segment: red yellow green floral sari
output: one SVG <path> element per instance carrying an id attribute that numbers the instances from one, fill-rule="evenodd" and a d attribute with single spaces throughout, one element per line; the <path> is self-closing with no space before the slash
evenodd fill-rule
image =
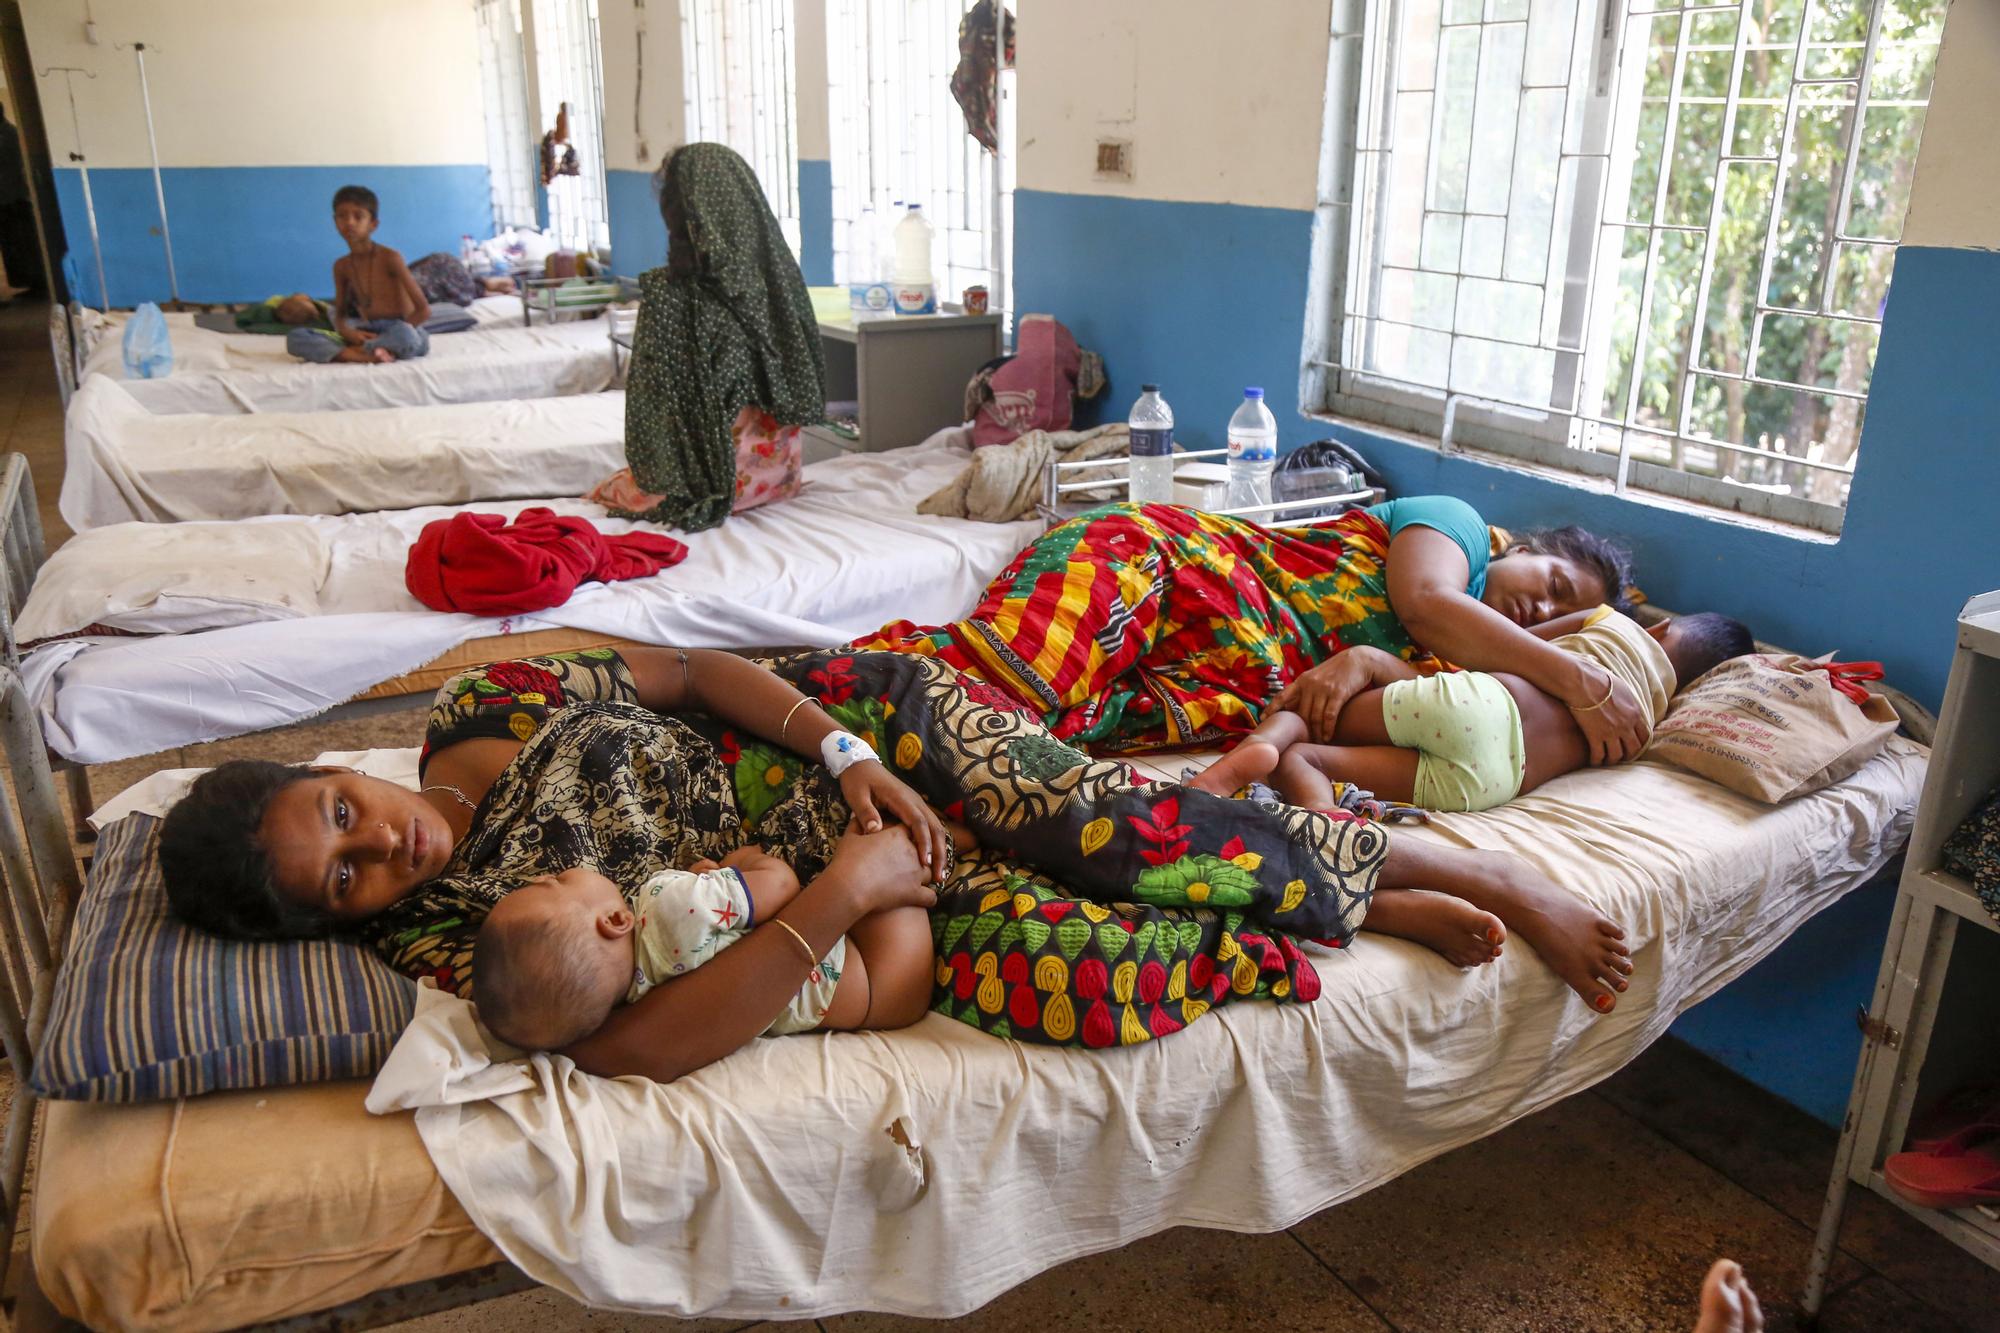
<path id="1" fill-rule="evenodd" d="M 1265 702 L 1301 673 L 1346 647 L 1364 643 L 1409 659 L 1422 656 L 1389 607 L 1386 582 L 1387 528 L 1361 509 L 1312 528 L 1277 530 L 1184 508 L 1122 504 L 1100 508 L 1053 529 L 1021 553 L 991 584 L 970 616 L 947 625 L 922 628 L 900 621 L 851 646 L 935 657 L 1035 710 L 1057 737 L 1101 751 L 1128 752 L 1201 742 L 1254 729 Z"/>

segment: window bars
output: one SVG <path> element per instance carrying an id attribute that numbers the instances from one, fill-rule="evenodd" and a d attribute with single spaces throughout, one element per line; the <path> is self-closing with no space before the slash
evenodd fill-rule
<path id="1" fill-rule="evenodd" d="M 797 254 L 800 244 L 796 95 L 795 17 L 793 0 L 682 0 L 681 8 L 687 115 L 687 140 L 722 142 L 737 151 L 754 169 L 789 244 Z"/>
<path id="2" fill-rule="evenodd" d="M 577 153 L 579 175 L 554 177 L 546 184 L 550 234 L 568 248 L 586 252 L 610 245 L 603 129 L 603 87 L 597 0 L 535 0 L 532 10 L 539 134 L 553 128 L 560 108 L 566 107 L 570 147 Z"/>
<path id="3" fill-rule="evenodd" d="M 536 220 L 534 185 L 534 134 L 530 133 L 520 8 L 520 0 L 479 0 L 476 11 L 493 230 L 495 234 L 510 226 L 535 226 Z"/>
<path id="4" fill-rule="evenodd" d="M 1328 318 L 1308 346 L 1307 402 L 1610 478 L 1621 492 L 1635 486 L 1836 530 L 1854 466 L 1870 372 L 1941 33 L 1945 0 L 1396 0 L 1371 6 L 1338 0 L 1331 49 L 1329 127 L 1316 258 Z"/>
<path id="5" fill-rule="evenodd" d="M 935 273 L 939 301 L 954 300 L 969 285 L 988 286 L 995 311 L 1011 310 L 1011 245 L 1015 164 L 1014 73 L 999 72 L 998 154 L 986 152 L 971 136 L 949 85 L 959 60 L 959 25 L 973 0 L 828 0 L 827 33 L 835 277 L 841 284 L 852 280 L 855 260 L 865 244 L 857 225 L 864 209 L 893 224 L 892 205 L 919 204 L 935 230 Z"/>

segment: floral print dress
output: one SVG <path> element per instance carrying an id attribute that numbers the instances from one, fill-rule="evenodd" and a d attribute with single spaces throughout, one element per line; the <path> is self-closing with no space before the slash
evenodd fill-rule
<path id="1" fill-rule="evenodd" d="M 933 912 L 938 1011 L 994 1034 L 1051 1044 L 1098 1046 L 1139 1043 L 1177 1030 L 1219 1004 L 1246 996 L 1303 1003 L 1319 994 L 1319 978 L 1299 941 L 1346 942 L 1362 919 L 1387 842 L 1375 824 L 1144 782 L 1121 762 L 1092 758 L 1057 739 L 1013 699 L 934 660 L 898 654 L 817 652 L 768 664 L 878 750 L 887 766 L 942 812 L 971 826 L 981 845 L 956 858 Z M 466 995 L 474 990 L 472 939 L 493 903 L 529 878 L 586 863 L 634 893 L 651 874 L 754 841 L 787 860 L 807 882 L 826 867 L 849 812 L 825 768 L 703 716 L 664 717 L 637 706 L 629 673 L 612 650 L 497 665 L 449 681 L 435 702 L 425 756 L 470 735 L 515 736 L 527 744 L 487 794 L 443 875 L 369 924 L 369 937 L 394 966 Z"/>

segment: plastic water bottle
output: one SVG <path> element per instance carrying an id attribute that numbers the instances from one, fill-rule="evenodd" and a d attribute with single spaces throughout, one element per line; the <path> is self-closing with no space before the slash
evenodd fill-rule
<path id="1" fill-rule="evenodd" d="M 1229 480 L 1225 508 L 1231 510 L 1272 504 L 1271 477 L 1275 466 L 1277 429 L 1274 416 L 1264 404 L 1262 387 L 1249 387 L 1244 390 L 1244 401 L 1232 417 L 1227 427 L 1227 439 Z"/>
<path id="2" fill-rule="evenodd" d="M 1173 496 L 1173 417 L 1171 408 L 1161 396 L 1157 384 L 1143 384 L 1141 395 L 1132 408 L 1129 417 L 1130 447 L 1130 500 L 1140 504 L 1171 503 Z"/>
<path id="3" fill-rule="evenodd" d="M 912 204 L 895 228 L 895 259 L 893 281 L 896 314 L 901 315 L 926 315 L 936 312 L 935 284 L 932 269 L 933 230 L 917 205 Z"/>
<path id="4" fill-rule="evenodd" d="M 849 232 L 855 243 L 849 261 L 848 287 L 851 316 L 857 320 L 893 314 L 893 300 L 887 274 L 883 243 L 884 230 L 880 216 L 871 208 L 864 208 Z"/>

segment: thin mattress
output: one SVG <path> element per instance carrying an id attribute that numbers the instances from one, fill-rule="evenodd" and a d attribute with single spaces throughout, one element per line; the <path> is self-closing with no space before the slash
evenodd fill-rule
<path id="1" fill-rule="evenodd" d="M 624 464 L 624 395 L 617 393 L 334 412 L 260 413 L 249 415 L 154 415 L 138 404 L 121 383 L 100 377 L 86 382 L 69 404 L 66 428 L 66 463 L 59 511 L 76 532 L 128 521 L 161 523 L 291 514 L 336 514 L 534 496 L 581 495 Z"/>
<path id="2" fill-rule="evenodd" d="M 97 764 L 309 718 L 475 638 L 555 628 L 583 630 L 633 642 L 739 649 L 833 646 L 904 616 L 935 624 L 963 614 L 989 580 L 1041 529 L 1038 523 L 992 524 L 917 514 L 916 502 L 948 483 L 970 460 L 969 432 L 959 427 L 907 449 L 846 455 L 808 466 L 800 496 L 739 514 L 715 529 L 681 536 L 690 549 L 686 560 L 647 579 L 584 586 L 559 607 L 506 619 L 427 612 L 404 587 L 405 554 L 422 526 L 458 510 L 434 508 L 338 516 L 255 518 L 224 523 L 124 524 L 77 535 L 47 559 L 16 622 L 17 638 L 27 644 L 99 626 L 148 637 L 78 637 L 46 642 L 26 654 L 22 674 L 43 713 L 44 734 L 58 755 Z M 533 502 L 589 517 L 608 533 L 655 527 L 613 519 L 599 506 L 567 499 L 481 503 L 478 511 L 511 514 Z"/>
<path id="3" fill-rule="evenodd" d="M 621 1137 L 623 1190 L 661 1216 L 685 1218 L 684 1243 L 658 1249 L 644 1291 L 587 1291 L 609 1303 L 742 1319 L 797 1318 L 863 1308 L 940 1318 L 963 1314 L 1047 1267 L 1184 1223 L 1245 1232 L 1280 1229 L 1609 1076 L 1664 1032 L 1676 1015 L 1748 969 L 1806 920 L 1879 872 L 1905 842 L 1926 765 L 1925 749 L 1899 737 L 1849 780 L 1772 808 L 1653 761 L 1566 776 L 1501 809 L 1394 835 L 1516 852 L 1623 922 L 1634 944 L 1635 982 L 1612 1015 L 1596 1017 L 1521 945 L 1487 968 L 1461 972 L 1416 944 L 1364 935 L 1342 954 L 1316 958 L 1325 990 L 1311 1006 L 1234 1004 L 1162 1041 L 1101 1053 L 1013 1045 L 932 1014 L 910 1031 L 765 1040 L 663 1090 L 632 1080 L 594 1084 L 607 1115 L 648 1105 L 647 1131 Z M 451 1195 L 423 1150 L 409 1113 L 366 1116 L 363 1083 L 203 1097 L 168 1106 L 50 1105 L 43 1135 L 32 1231 L 37 1274 L 57 1307 L 96 1326 L 226 1327 L 297 1314 L 401 1283 L 479 1267 L 501 1256 L 476 1227 L 513 1202 Z M 459 1109 L 466 1144 L 513 1143 L 511 1163 L 564 1203 L 588 1183 L 502 1123 L 491 1102 Z M 579 1289 L 547 1255 L 506 1253 L 535 1279 Z"/>
<path id="4" fill-rule="evenodd" d="M 283 339 L 260 336 L 250 354 L 231 352 L 223 369 L 177 372 L 159 380 L 130 380 L 104 374 L 85 378 L 85 387 L 102 379 L 120 385 L 145 409 L 155 414 L 342 411 L 594 393 L 612 387 L 617 367 L 606 322 L 598 320 L 533 327 L 484 326 L 459 333 L 434 335 L 428 356 L 386 365 L 309 364 L 268 353 L 283 350 Z M 249 338 L 253 335 L 210 335 L 215 338 Z"/>

